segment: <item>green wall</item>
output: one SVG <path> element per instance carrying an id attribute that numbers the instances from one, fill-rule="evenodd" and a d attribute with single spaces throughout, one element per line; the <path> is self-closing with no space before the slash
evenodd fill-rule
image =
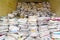
<path id="1" fill-rule="evenodd" d="M 16 8 L 17 0 L 0 0 L 0 16 L 4 16 L 8 14 L 8 13 L 14 11 L 12 10 L 16 10 Z"/>
<path id="2" fill-rule="evenodd" d="M 49 1 L 51 5 L 52 10 L 58 15 L 56 16 L 60 16 L 60 0 L 49 0 Z"/>

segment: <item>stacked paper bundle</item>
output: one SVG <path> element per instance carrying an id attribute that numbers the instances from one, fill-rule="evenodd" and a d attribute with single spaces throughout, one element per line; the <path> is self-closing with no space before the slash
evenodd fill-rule
<path id="1" fill-rule="evenodd" d="M 19 35 L 18 34 L 8 33 L 7 34 L 4 40 L 17 40 Z"/>
<path id="2" fill-rule="evenodd" d="M 7 17 L 0 17 L 0 40 L 4 40 L 4 38 L 5 38 L 8 31 L 8 21 Z"/>
<path id="3" fill-rule="evenodd" d="M 48 29 L 48 22 L 50 19 L 50 17 L 38 17 L 38 21 L 39 29 L 39 34 L 41 38 L 41 40 L 51 40 L 50 33 Z M 46 33 L 46 34 L 45 35 L 45 33 Z"/>
<path id="4" fill-rule="evenodd" d="M 19 29 L 18 25 L 17 18 L 9 18 L 8 16 L 8 25 L 9 23 L 8 27 L 9 25 L 8 32 L 6 35 L 5 39 L 3 40 L 17 40 L 18 38 L 18 33 Z"/>
<path id="5" fill-rule="evenodd" d="M 20 29 L 18 34 L 20 35 L 19 38 L 19 40 L 21 39 L 22 40 L 26 38 L 28 36 L 29 32 L 27 21 L 29 21 L 25 18 L 22 18 L 18 19 L 19 26 L 18 24 L 18 26 Z"/>
<path id="6" fill-rule="evenodd" d="M 57 27 L 58 23 L 58 21 L 54 21 L 50 20 L 48 28 L 49 28 L 50 32 L 58 31 L 60 29 L 56 29 L 59 27 Z"/>
<path id="7" fill-rule="evenodd" d="M 16 18 L 9 19 L 9 23 L 8 21 L 9 25 L 9 32 L 17 32 L 19 30 L 18 25 L 17 18 Z"/>
<path id="8" fill-rule="evenodd" d="M 53 17 L 55 18 L 51 18 L 50 22 L 49 20 L 50 25 L 48 27 L 50 28 L 51 36 L 53 40 L 60 40 L 59 36 L 60 38 L 60 17 Z"/>
<path id="9" fill-rule="evenodd" d="M 38 24 L 39 26 L 44 25 L 48 25 L 48 21 L 50 20 L 50 17 L 38 17 Z"/>
<path id="10" fill-rule="evenodd" d="M 0 33 L 1 33 L 5 34 L 8 30 L 8 19 L 5 17 L 1 17 L 0 20 Z"/>

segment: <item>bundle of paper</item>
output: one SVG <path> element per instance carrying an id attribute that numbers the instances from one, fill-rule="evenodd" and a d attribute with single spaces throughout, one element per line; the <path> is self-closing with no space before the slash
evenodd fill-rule
<path id="1" fill-rule="evenodd" d="M 17 34 L 7 33 L 7 35 L 4 40 L 17 40 L 18 39 L 18 35 Z"/>
<path id="2" fill-rule="evenodd" d="M 24 29 L 28 29 L 27 19 L 25 18 L 20 18 L 19 20 L 18 18 L 18 25 L 19 23 L 18 27 L 20 28 L 20 30 Z"/>
<path id="3" fill-rule="evenodd" d="M 37 23 L 37 16 L 29 16 L 28 20 L 28 24 L 31 25 L 35 25 L 36 27 Z"/>
<path id="4" fill-rule="evenodd" d="M 28 24 L 27 23 L 27 19 L 25 18 L 22 18 L 18 19 L 19 26 L 20 25 Z"/>
<path id="5" fill-rule="evenodd" d="M 48 21 L 50 20 L 50 17 L 38 17 L 38 24 L 39 26 L 44 25 L 48 25 Z"/>
<path id="6" fill-rule="evenodd" d="M 1 17 L 0 20 L 0 34 L 6 34 L 8 31 L 8 18 L 6 17 Z"/>
<path id="7" fill-rule="evenodd" d="M 9 20 L 8 23 L 10 25 L 17 25 L 18 24 L 17 19 L 18 18 L 13 18 L 11 19 L 7 19 Z"/>
<path id="8" fill-rule="evenodd" d="M 29 34 L 29 29 L 21 29 L 18 34 L 23 37 L 27 37 Z"/>
<path id="9" fill-rule="evenodd" d="M 52 32 L 52 38 L 60 38 L 59 35 L 60 37 L 60 32 L 59 31 L 57 32 Z"/>
<path id="10" fill-rule="evenodd" d="M 19 27 L 11 25 L 9 27 L 9 32 L 12 33 L 18 33 L 19 31 Z"/>

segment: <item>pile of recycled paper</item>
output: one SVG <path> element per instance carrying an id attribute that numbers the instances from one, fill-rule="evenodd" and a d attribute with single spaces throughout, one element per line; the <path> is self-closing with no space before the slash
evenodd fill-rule
<path id="1" fill-rule="evenodd" d="M 59 40 L 60 38 L 60 17 L 54 17 L 56 16 L 52 11 L 51 13 L 50 5 L 47 1 L 47 3 L 43 2 L 44 3 L 29 3 L 21 2 L 23 3 L 18 3 L 17 10 L 12 12 L 13 13 L 9 13 L 7 16 L 3 17 L 4 16 L 0 17 L 0 40 Z M 53 13 L 53 14 L 52 15 L 52 13 Z"/>
<path id="2" fill-rule="evenodd" d="M 56 16 L 56 15 L 52 10 L 51 12 L 51 8 L 49 2 L 36 3 L 31 2 L 31 3 L 22 2 L 18 2 L 17 9 L 18 10 L 11 12 L 13 13 L 8 13 L 8 16 L 13 18 L 14 17 L 27 18 L 30 16 L 34 16 L 33 15 L 40 17 L 49 17 Z"/>
<path id="3" fill-rule="evenodd" d="M 33 16 L 29 16 L 29 18 L 10 18 L 12 19 L 8 18 L 7 20 L 7 17 L 1 17 L 0 20 L 0 40 L 51 40 L 55 38 L 60 38 L 60 18 L 58 17 L 53 18 L 47 17 L 41 17 Z"/>

